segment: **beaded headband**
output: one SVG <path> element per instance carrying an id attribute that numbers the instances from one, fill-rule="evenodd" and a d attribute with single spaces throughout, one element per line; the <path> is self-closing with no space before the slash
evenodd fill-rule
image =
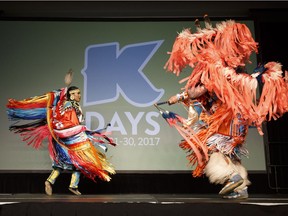
<path id="1" fill-rule="evenodd" d="M 80 92 L 80 89 L 75 89 L 70 91 L 69 90 L 69 94 L 73 94 L 77 92 Z"/>

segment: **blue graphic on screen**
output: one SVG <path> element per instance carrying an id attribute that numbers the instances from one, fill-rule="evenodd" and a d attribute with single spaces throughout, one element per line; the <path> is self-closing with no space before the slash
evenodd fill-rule
<path id="1" fill-rule="evenodd" d="M 120 51 L 118 42 L 93 45 L 86 48 L 85 53 L 85 64 L 82 73 L 84 77 L 84 95 L 83 106 L 87 106 L 112 102 L 117 100 L 120 94 L 124 97 L 127 102 L 137 107 L 147 107 L 152 105 L 158 101 L 164 94 L 164 89 L 156 89 L 155 87 L 145 75 L 142 70 L 162 44 L 163 40 L 158 41 L 154 41 L 129 45 L 123 47 Z"/>

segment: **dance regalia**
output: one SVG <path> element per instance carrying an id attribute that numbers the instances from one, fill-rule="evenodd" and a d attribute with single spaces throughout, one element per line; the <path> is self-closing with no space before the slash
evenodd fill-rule
<path id="1" fill-rule="evenodd" d="M 28 145 L 32 145 L 36 149 L 40 147 L 45 139 L 48 139 L 48 148 L 50 157 L 53 162 L 53 167 L 68 170 L 78 170 L 86 176 L 94 181 L 96 177 L 105 181 L 110 181 L 110 174 L 114 174 L 115 170 L 107 160 L 105 154 L 100 150 L 104 147 L 106 151 L 106 144 L 115 145 L 112 139 L 105 135 L 104 129 L 100 131 L 94 131 L 88 130 L 83 124 L 83 115 L 79 104 L 75 101 L 70 101 L 66 100 L 66 94 L 67 88 L 53 91 L 40 96 L 30 98 L 19 101 L 10 98 L 7 105 L 7 112 L 8 116 L 11 121 L 18 121 L 8 128 L 15 133 L 19 133 L 24 141 L 26 141 Z"/>
<path id="2" fill-rule="evenodd" d="M 178 76 L 184 68 L 189 67 L 193 68 L 191 75 L 179 82 L 181 83 L 186 82 L 180 102 L 192 112 L 195 107 L 195 103 L 199 104 L 195 120 L 187 126 L 186 120 L 178 116 L 173 120 L 169 120 L 169 124 L 177 129 L 183 137 L 184 141 L 180 143 L 180 147 L 184 149 L 188 153 L 187 157 L 190 163 L 196 167 L 193 171 L 193 176 L 202 176 L 213 152 L 220 152 L 227 156 L 232 160 L 239 160 L 242 155 L 248 156 L 248 152 L 244 145 L 249 126 L 257 127 L 260 135 L 263 135 L 261 126 L 264 121 L 274 120 L 279 118 L 288 111 L 288 77 L 287 72 L 283 73 L 281 64 L 276 62 L 270 62 L 256 68 L 252 74 L 246 73 L 245 68 L 246 63 L 249 63 L 249 58 L 252 52 L 257 53 L 258 44 L 254 40 L 251 33 L 246 25 L 230 20 L 229 21 L 218 23 L 214 29 L 208 22 L 205 29 L 198 29 L 197 33 L 192 33 L 190 29 L 183 30 L 177 37 L 170 53 L 170 57 L 165 66 L 168 71 L 172 72 Z M 206 90 L 205 94 L 198 97 L 183 96 L 196 90 L 203 85 Z M 262 91 L 259 98 L 256 100 L 256 93 L 258 85 L 262 87 Z M 212 110 L 213 105 L 217 104 L 217 108 Z"/>

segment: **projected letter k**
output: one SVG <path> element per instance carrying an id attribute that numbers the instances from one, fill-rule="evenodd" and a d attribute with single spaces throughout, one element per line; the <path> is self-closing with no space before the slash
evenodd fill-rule
<path id="1" fill-rule="evenodd" d="M 157 50 L 163 41 L 153 41 L 151 42 L 135 44 L 126 46 L 119 51 L 119 43 L 112 43 L 89 46 L 86 50 L 85 57 L 85 66 L 82 72 L 84 76 L 84 106 L 99 104 L 116 101 L 120 94 L 124 97 L 126 101 L 135 106 L 142 107 L 150 106 L 159 100 L 164 93 L 164 89 L 156 89 L 142 71 L 142 70 Z M 153 76 L 155 76 L 158 71 L 153 71 Z"/>

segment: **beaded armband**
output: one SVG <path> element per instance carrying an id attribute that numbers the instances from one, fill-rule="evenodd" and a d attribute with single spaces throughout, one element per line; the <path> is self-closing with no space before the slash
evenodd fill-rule
<path id="1" fill-rule="evenodd" d="M 185 92 L 183 92 L 180 94 L 175 95 L 177 96 L 177 100 L 178 102 L 181 101 L 186 100 L 188 98 L 188 94 L 185 90 Z"/>

